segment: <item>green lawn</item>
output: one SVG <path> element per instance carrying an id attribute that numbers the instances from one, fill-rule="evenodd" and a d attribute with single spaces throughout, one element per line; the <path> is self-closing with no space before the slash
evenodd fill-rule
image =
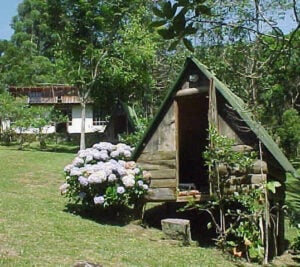
<path id="1" fill-rule="evenodd" d="M 102 224 L 65 211 L 67 201 L 64 197 L 60 196 L 59 187 L 63 181 L 63 167 L 73 159 L 75 155 L 64 153 L 29 151 L 19 151 L 0 146 L 0 168 L 1 172 L 0 185 L 0 266 L 71 266 L 79 260 L 84 260 L 108 266 L 188 266 L 236 266 L 225 258 L 220 251 L 213 248 L 207 248 L 196 246 L 182 247 L 177 243 L 164 240 L 162 233 L 156 229 L 146 229 L 135 223 L 122 226 Z"/>

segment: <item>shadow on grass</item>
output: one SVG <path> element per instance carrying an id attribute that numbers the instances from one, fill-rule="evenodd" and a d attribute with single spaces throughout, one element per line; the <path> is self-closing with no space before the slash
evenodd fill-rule
<path id="1" fill-rule="evenodd" d="M 214 241 L 213 239 L 217 237 L 214 229 L 208 229 L 207 224 L 211 221 L 208 213 L 194 210 L 185 211 L 183 212 L 177 210 L 184 206 L 177 203 L 165 203 L 159 204 L 147 203 L 144 210 L 143 218 L 137 214 L 134 209 L 126 208 L 121 209 L 116 207 L 115 209 L 106 210 L 101 208 L 86 209 L 81 205 L 68 203 L 65 208 L 64 211 L 80 217 L 84 219 L 88 219 L 100 224 L 118 226 L 122 227 L 127 225 L 131 222 L 140 219 L 141 221 L 141 225 L 145 227 L 152 227 L 161 230 L 161 220 L 168 218 L 178 218 L 191 220 L 190 221 L 192 240 L 197 242 L 202 247 L 215 247 Z"/>
<path id="2" fill-rule="evenodd" d="M 121 209 L 116 207 L 109 210 L 97 207 L 92 209 L 85 208 L 81 205 L 77 204 L 67 204 L 65 209 L 64 210 L 64 211 L 81 217 L 81 218 L 90 220 L 100 224 L 119 226 L 124 226 L 128 224 L 135 219 L 136 219 L 136 215 L 135 215 L 133 210 L 129 208 L 123 208 Z"/>
<path id="3" fill-rule="evenodd" d="M 209 214 L 205 212 L 200 212 L 196 210 L 191 210 L 182 212 L 178 209 L 183 208 L 184 204 L 174 203 L 163 203 L 150 207 L 146 207 L 143 218 L 143 224 L 146 226 L 153 227 L 161 230 L 161 220 L 168 218 L 175 218 L 186 219 L 190 220 L 190 223 L 192 240 L 198 242 L 199 246 L 204 247 L 215 247 L 215 243 L 214 240 L 216 237 L 215 229 L 208 229 L 207 225 L 211 220 Z M 150 203 L 146 205 L 150 205 Z"/>
<path id="4" fill-rule="evenodd" d="M 25 144 L 21 149 L 20 146 L 18 144 L 14 144 L 6 145 L 0 144 L 1 147 L 4 151 L 4 149 L 8 150 L 25 151 L 33 151 L 46 152 L 65 153 L 69 153 L 74 154 L 78 152 L 79 150 L 79 146 L 71 145 L 52 145 L 50 144 L 46 146 L 47 147 L 42 149 L 38 146 L 33 146 L 27 145 Z"/>

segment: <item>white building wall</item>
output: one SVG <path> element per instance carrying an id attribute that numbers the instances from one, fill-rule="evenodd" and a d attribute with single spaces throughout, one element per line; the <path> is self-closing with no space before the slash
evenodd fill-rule
<path id="1" fill-rule="evenodd" d="M 72 108 L 72 125 L 68 125 L 68 129 L 67 129 L 69 133 L 80 133 L 81 131 L 81 111 L 82 109 L 80 105 L 73 105 Z M 93 112 L 92 105 L 87 105 L 86 108 L 86 118 L 85 131 L 86 133 L 97 132 L 102 132 L 106 129 L 104 125 L 93 125 Z M 42 132 L 45 134 L 55 133 L 55 126 L 44 126 Z M 33 128 L 29 128 L 22 132 L 31 134 L 38 133 L 38 129 Z M 4 130 L 10 128 L 10 121 L 2 121 L 2 126 Z M 21 129 L 15 129 L 14 128 L 15 132 L 19 133 Z"/>
<path id="2" fill-rule="evenodd" d="M 74 105 L 72 108 L 72 125 L 68 125 L 68 132 L 71 133 L 80 133 L 81 131 L 81 113 L 82 109 L 80 105 Z M 100 131 L 98 132 L 103 132 L 105 128 L 105 126 L 94 126 L 93 123 L 93 112 L 92 105 L 87 105 L 86 108 L 86 113 L 85 132 L 88 133 L 95 132 Z"/>

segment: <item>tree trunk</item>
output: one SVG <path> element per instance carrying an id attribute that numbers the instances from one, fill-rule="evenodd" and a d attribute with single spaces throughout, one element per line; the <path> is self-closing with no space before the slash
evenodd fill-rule
<path id="1" fill-rule="evenodd" d="M 86 113 L 86 104 L 85 102 L 81 102 L 81 109 L 82 107 L 81 114 L 81 127 L 80 144 L 80 150 L 84 150 L 86 145 L 85 144 L 85 129 Z"/>

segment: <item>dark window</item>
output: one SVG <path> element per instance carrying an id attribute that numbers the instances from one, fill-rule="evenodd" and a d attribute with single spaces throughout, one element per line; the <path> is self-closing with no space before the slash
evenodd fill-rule
<path id="1" fill-rule="evenodd" d="M 101 126 L 101 125 L 103 126 L 107 124 L 107 121 L 106 121 L 104 113 L 98 108 L 93 108 L 93 125 L 97 126 Z"/>

